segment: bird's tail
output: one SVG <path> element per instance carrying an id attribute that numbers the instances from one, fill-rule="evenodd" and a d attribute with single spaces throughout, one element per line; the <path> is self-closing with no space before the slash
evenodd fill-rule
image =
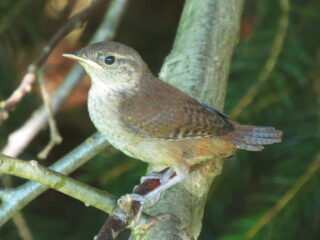
<path id="1" fill-rule="evenodd" d="M 260 151 L 264 148 L 264 144 L 265 145 L 282 142 L 281 141 L 282 133 L 283 132 L 272 127 L 260 126 L 256 126 L 244 125 L 236 124 L 235 127 L 235 131 L 232 132 L 229 136 L 234 144 L 238 149 L 243 149 L 251 151 Z"/>

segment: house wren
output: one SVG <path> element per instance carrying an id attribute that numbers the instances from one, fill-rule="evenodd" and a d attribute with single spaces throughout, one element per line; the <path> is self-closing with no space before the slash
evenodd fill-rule
<path id="1" fill-rule="evenodd" d="M 131 157 L 150 163 L 173 168 L 178 175 L 184 175 L 188 173 L 191 166 L 218 156 L 226 158 L 234 154 L 236 149 L 245 149 L 251 151 L 259 151 L 263 149 L 263 145 L 281 142 L 282 132 L 272 127 L 261 127 L 245 125 L 240 125 L 221 112 L 200 102 L 178 89 L 166 83 L 153 75 L 146 64 L 138 53 L 129 47 L 119 43 L 107 41 L 93 44 L 75 53 L 67 53 L 62 56 L 79 61 L 93 81 L 89 92 L 88 105 L 90 117 L 99 132 L 106 137 L 112 145 Z"/>

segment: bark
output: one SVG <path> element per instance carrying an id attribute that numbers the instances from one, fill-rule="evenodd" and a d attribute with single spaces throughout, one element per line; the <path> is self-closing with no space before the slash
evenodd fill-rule
<path id="1" fill-rule="evenodd" d="M 187 0 L 184 7 L 177 34 L 172 51 L 165 60 L 160 74 L 161 78 L 203 102 L 219 109 L 223 108 L 226 91 L 227 79 L 233 50 L 239 38 L 239 29 L 243 0 L 231 0 L 227 1 L 217 0 Z M 157 216 L 153 221 L 135 226 L 130 239 L 160 239 L 164 240 L 183 239 L 197 239 L 201 231 L 204 208 L 209 187 L 216 176 L 220 173 L 223 163 L 223 159 L 213 159 L 209 164 L 189 175 L 185 181 L 167 190 L 156 205 L 146 211 L 150 215 Z M 149 171 L 159 170 L 158 166 L 150 166 Z"/>

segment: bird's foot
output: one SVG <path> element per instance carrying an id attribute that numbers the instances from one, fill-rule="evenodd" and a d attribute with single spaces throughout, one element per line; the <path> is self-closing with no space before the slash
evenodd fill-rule
<path id="1" fill-rule="evenodd" d="M 142 182 L 137 188 L 132 195 L 133 200 L 138 201 L 141 205 L 141 209 L 145 203 L 149 201 L 152 201 L 152 206 L 158 202 L 160 198 L 162 192 L 163 192 L 172 186 L 184 179 L 187 175 L 188 174 L 178 174 L 177 176 L 173 169 L 165 169 L 167 170 L 157 173 L 153 173 L 147 176 L 143 177 Z"/>
<path id="2" fill-rule="evenodd" d="M 161 196 L 162 192 L 163 192 L 184 179 L 188 174 L 176 174 L 174 170 L 170 168 L 168 168 L 160 172 L 154 172 L 146 176 L 141 178 L 141 184 L 136 186 L 133 192 L 130 196 L 133 202 L 132 203 L 135 209 L 136 213 L 134 222 L 139 222 L 140 220 L 143 209 L 146 209 L 145 204 L 148 202 L 147 208 L 153 207 L 159 200 Z"/>
<path id="3" fill-rule="evenodd" d="M 183 174 L 176 175 L 172 174 L 166 174 L 162 177 L 164 178 L 159 179 L 161 184 L 157 187 L 143 196 L 146 200 L 147 201 L 148 201 L 158 196 L 159 197 L 161 193 L 168 189 L 182 180 L 187 176 Z"/>
<path id="4" fill-rule="evenodd" d="M 149 174 L 140 178 L 142 179 L 140 181 L 142 185 L 145 181 L 152 180 L 159 180 L 160 182 L 160 184 L 165 184 L 169 179 L 175 175 L 175 171 L 171 168 L 165 168 L 165 169 L 159 172 L 152 172 Z"/>

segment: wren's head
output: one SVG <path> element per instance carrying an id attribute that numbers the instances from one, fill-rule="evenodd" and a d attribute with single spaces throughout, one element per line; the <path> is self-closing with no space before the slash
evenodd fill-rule
<path id="1" fill-rule="evenodd" d="M 86 47 L 75 53 L 66 53 L 62 56 L 76 60 L 83 66 L 85 70 L 92 79 L 93 83 L 101 84 L 105 84 L 111 87 L 113 86 L 122 87 L 135 85 L 142 79 L 142 75 L 147 71 L 149 71 L 146 65 L 138 53 L 134 50 L 117 42 L 106 41 L 104 42 L 95 43 Z"/>

